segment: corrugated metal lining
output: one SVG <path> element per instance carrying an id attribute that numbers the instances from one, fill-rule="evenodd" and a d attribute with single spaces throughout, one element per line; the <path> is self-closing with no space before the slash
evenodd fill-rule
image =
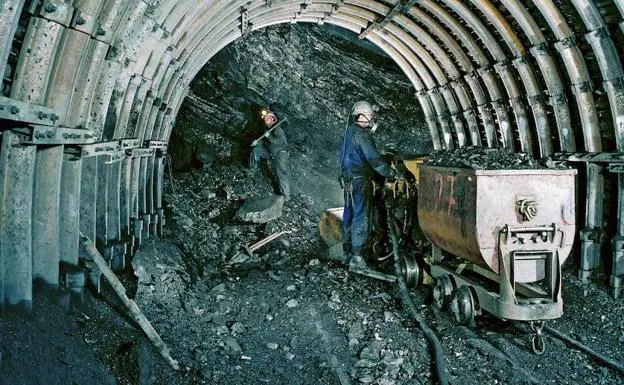
<path id="1" fill-rule="evenodd" d="M 10 306 L 30 303 L 32 290 L 14 273 L 15 263 L 37 267 L 30 274 L 53 286 L 59 286 L 57 260 L 74 263 L 79 252 L 76 234 L 79 230 L 97 240 L 98 247 L 114 266 L 121 267 L 143 238 L 164 224 L 161 200 L 163 161 L 167 144 L 175 116 L 195 75 L 220 48 L 254 30 L 281 23 L 329 23 L 364 36 L 392 57 L 415 87 L 414 98 L 423 108 L 436 150 L 468 145 L 503 146 L 545 157 L 559 151 L 622 151 L 624 146 L 624 0 L 573 0 L 565 2 L 549 0 L 422 0 L 418 1 L 330 0 L 140 0 L 98 0 L 27 2 L 16 0 L 0 0 L 0 73 L 3 77 L 0 99 L 0 123 L 4 130 L 0 158 L 2 210 L 0 232 L 0 302 Z M 587 278 L 601 261 L 601 246 L 605 240 L 603 224 L 604 165 L 586 163 L 585 225 L 581 232 L 581 277 Z M 619 216 L 618 228 L 613 234 L 612 287 L 617 287 L 624 272 L 623 250 L 624 216 Z M 621 181 L 607 186 L 616 205 L 624 204 L 624 186 Z M 88 144 L 63 129 L 83 129 L 102 143 Z M 47 126 L 54 131 L 49 138 L 33 137 L 32 125 Z M 32 210 L 21 210 L 19 220 L 13 218 L 28 201 Z M 80 207 L 79 217 L 65 213 Z M 96 286 L 99 278 L 96 273 L 90 279 Z M 32 239 L 31 247 L 26 247 L 24 237 Z M 13 172 L 24 167 L 30 172 Z"/>

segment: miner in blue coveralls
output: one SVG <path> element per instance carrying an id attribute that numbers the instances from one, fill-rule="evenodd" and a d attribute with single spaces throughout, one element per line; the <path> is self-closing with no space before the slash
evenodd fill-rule
<path id="1" fill-rule="evenodd" d="M 371 134 L 371 129 L 375 128 L 372 122 L 374 115 L 373 107 L 367 101 L 360 101 L 354 104 L 351 113 L 353 121 L 347 128 L 341 148 L 341 183 L 344 189 L 343 229 L 342 238 L 345 255 L 350 267 L 361 268 L 367 268 L 366 246 L 367 245 L 372 204 L 373 188 L 371 179 L 376 173 L 388 179 L 404 179 L 403 175 L 389 166 L 379 154 Z"/>

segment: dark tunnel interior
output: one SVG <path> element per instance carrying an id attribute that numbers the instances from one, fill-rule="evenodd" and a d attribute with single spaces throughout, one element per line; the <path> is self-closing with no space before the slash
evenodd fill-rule
<path id="1" fill-rule="evenodd" d="M 0 367 L 0 384 L 342 384 L 474 384 L 579 383 L 618 384 L 624 381 L 624 307 L 621 297 L 624 261 L 624 0 L 136 0 L 0 0 Z M 362 176 L 366 211 L 364 266 L 353 264 L 357 220 L 350 217 L 360 193 L 340 154 L 350 131 L 364 114 L 353 114 L 358 101 L 370 102 L 376 130 L 362 130 L 374 141 L 380 160 L 365 160 L 372 173 Z M 263 120 L 269 108 L 287 142 L 274 153 L 275 138 Z M 255 171 L 251 157 L 267 150 Z"/>

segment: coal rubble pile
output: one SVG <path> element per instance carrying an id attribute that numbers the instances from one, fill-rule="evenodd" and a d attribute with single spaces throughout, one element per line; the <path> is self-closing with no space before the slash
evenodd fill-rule
<path id="1" fill-rule="evenodd" d="M 435 166 L 466 168 L 478 170 L 487 170 L 510 169 L 514 170 L 533 169 L 540 169 L 551 168 L 544 165 L 527 153 L 517 153 L 505 148 L 464 147 L 463 147 L 453 150 L 442 150 L 434 152 L 428 158 L 427 164 Z"/>
<path id="2" fill-rule="evenodd" d="M 282 217 L 267 224 L 255 224 L 242 221 L 236 217 L 236 213 L 246 200 L 271 195 L 273 190 L 270 184 L 262 173 L 252 173 L 248 170 L 237 165 L 225 165 L 205 170 L 199 170 L 175 175 L 166 184 L 166 204 L 169 211 L 169 218 L 176 228 L 166 228 L 167 238 L 176 243 L 187 256 L 188 271 L 192 271 L 197 278 L 230 266 L 227 263 L 239 252 L 244 251 L 244 246 L 249 246 L 270 235 L 283 231 L 291 232 L 259 249 L 247 263 L 267 265 L 284 263 L 292 254 L 286 255 L 282 248 L 288 247 L 292 250 L 307 250 L 316 239 L 315 234 L 318 225 L 316 221 L 319 214 L 313 212 L 311 197 L 296 192 L 291 200 L 284 204 Z"/>

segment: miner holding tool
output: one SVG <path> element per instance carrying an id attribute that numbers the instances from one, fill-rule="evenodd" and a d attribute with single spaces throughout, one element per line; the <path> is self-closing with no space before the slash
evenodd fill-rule
<path id="1" fill-rule="evenodd" d="M 287 166 L 289 153 L 288 152 L 288 143 L 284 132 L 281 126 L 287 119 L 285 118 L 279 122 L 274 112 L 268 107 L 263 107 L 260 112 L 260 116 L 265 126 L 265 130 L 264 134 L 252 142 L 252 150 L 250 155 L 249 164 L 251 170 L 256 171 L 258 170 L 262 161 L 265 160 L 270 161 L 274 169 L 279 187 L 279 191 L 285 200 L 288 200 L 290 195 L 290 186 L 289 175 Z"/>
<path id="2" fill-rule="evenodd" d="M 342 237 L 343 247 L 350 270 L 354 271 L 369 269 L 367 263 L 366 250 L 368 239 L 372 205 L 372 183 L 371 179 L 376 173 L 388 179 L 406 179 L 402 173 L 392 168 L 379 154 L 372 136 L 377 126 L 373 121 L 374 115 L 373 105 L 365 101 L 356 102 L 351 111 L 352 119 L 346 130 L 341 149 L 341 168 L 342 172 L 340 180 L 344 190 L 344 204 Z"/>

